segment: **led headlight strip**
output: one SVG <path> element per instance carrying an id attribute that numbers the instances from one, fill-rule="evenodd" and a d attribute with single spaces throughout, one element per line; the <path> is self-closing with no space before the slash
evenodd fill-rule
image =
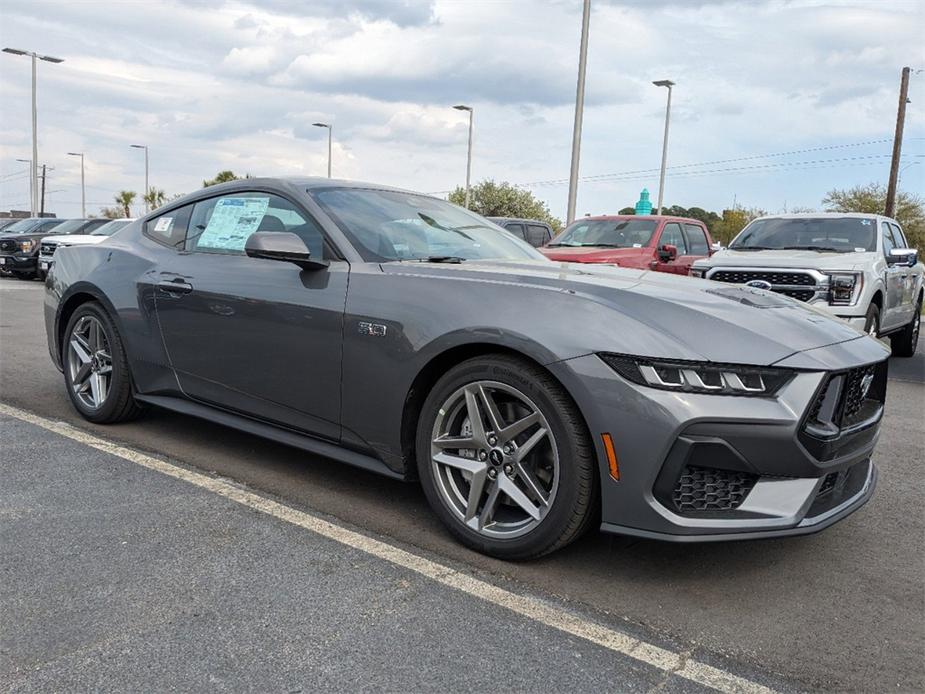
<path id="1" fill-rule="evenodd" d="M 742 396 L 773 396 L 794 374 L 785 369 L 705 362 L 663 360 L 609 353 L 599 353 L 599 357 L 619 374 L 633 383 L 669 391 Z"/>

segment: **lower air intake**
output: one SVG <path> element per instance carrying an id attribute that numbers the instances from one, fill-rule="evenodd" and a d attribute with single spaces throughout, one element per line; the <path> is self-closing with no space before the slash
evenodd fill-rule
<path id="1" fill-rule="evenodd" d="M 758 476 L 745 472 L 692 466 L 688 466 L 683 469 L 672 494 L 672 499 L 678 512 L 682 514 L 717 511 L 729 511 L 737 509 L 743 502 L 758 480 Z"/>

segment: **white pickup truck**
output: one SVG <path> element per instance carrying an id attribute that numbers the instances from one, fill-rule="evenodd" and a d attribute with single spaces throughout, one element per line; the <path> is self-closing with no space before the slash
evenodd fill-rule
<path id="1" fill-rule="evenodd" d="M 809 213 L 802 214 L 766 216 L 754 220 L 741 231 L 726 249 L 693 264 L 690 275 L 711 280 L 744 284 L 781 293 L 826 310 L 877 337 L 889 337 L 895 356 L 911 356 L 915 353 L 920 327 L 925 269 L 915 249 L 910 249 L 899 223 L 881 215 L 850 213 Z"/>

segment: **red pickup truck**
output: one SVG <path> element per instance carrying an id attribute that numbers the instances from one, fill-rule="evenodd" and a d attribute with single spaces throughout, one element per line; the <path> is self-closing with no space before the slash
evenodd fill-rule
<path id="1" fill-rule="evenodd" d="M 645 269 L 687 275 L 694 261 L 713 254 L 713 241 L 705 225 L 694 219 L 667 216 L 615 215 L 584 217 L 574 222 L 539 250 L 550 259 L 560 261 L 617 265 L 623 267 Z"/>

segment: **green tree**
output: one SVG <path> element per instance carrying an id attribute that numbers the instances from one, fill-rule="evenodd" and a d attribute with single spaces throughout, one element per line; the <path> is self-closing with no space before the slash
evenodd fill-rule
<path id="1" fill-rule="evenodd" d="M 115 197 L 115 202 L 122 207 L 122 209 L 126 218 L 131 217 L 131 212 L 130 207 L 136 197 L 136 193 L 132 191 L 128 191 L 122 190 Z"/>
<path id="2" fill-rule="evenodd" d="M 212 180 L 203 180 L 203 187 L 209 187 L 218 184 L 242 179 L 243 178 L 251 178 L 247 174 L 243 177 L 236 175 L 232 170 L 224 170 L 219 172 Z"/>
<path id="3" fill-rule="evenodd" d="M 627 207 L 625 207 L 619 210 L 618 213 L 620 215 L 630 215 L 635 214 L 635 207 L 631 206 Z"/>
<path id="4" fill-rule="evenodd" d="M 151 187 L 147 193 L 143 197 L 143 201 L 147 204 L 149 209 L 153 210 L 163 205 L 167 200 L 167 196 L 164 190 L 153 187 Z"/>
<path id="5" fill-rule="evenodd" d="M 484 216 L 513 217 L 545 221 L 557 232 L 562 226 L 561 220 L 552 216 L 546 203 L 538 199 L 529 191 L 518 188 L 506 182 L 497 183 L 492 180 L 485 180 L 473 186 L 470 191 L 470 209 L 475 212 Z M 465 201 L 465 188 L 457 187 L 449 196 L 449 202 L 462 206 Z"/>
<path id="6" fill-rule="evenodd" d="M 723 210 L 722 218 L 715 221 L 710 233 L 714 240 L 725 246 L 750 222 L 755 218 L 766 215 L 767 212 L 758 208 L 752 208 L 748 209 L 740 208 Z"/>
<path id="7" fill-rule="evenodd" d="M 123 210 L 118 207 L 104 207 L 100 209 L 100 216 L 109 219 L 117 219 L 123 217 Z"/>
<path id="8" fill-rule="evenodd" d="M 872 183 L 843 190 L 833 189 L 821 200 L 827 211 L 840 212 L 855 212 L 875 214 L 883 214 L 886 202 L 886 187 L 878 183 Z M 895 218 L 901 225 L 910 245 L 919 249 L 925 249 L 925 205 L 919 196 L 901 191 L 897 193 Z"/>

